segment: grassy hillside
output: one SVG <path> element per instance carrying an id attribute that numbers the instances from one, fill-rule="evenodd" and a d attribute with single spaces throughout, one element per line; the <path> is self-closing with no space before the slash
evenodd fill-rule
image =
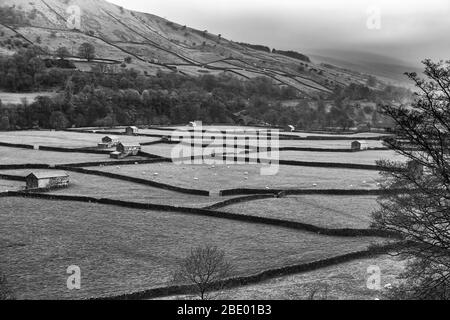
<path id="1" fill-rule="evenodd" d="M 347 85 L 351 83 L 365 83 L 365 76 L 357 74 L 338 75 L 331 69 L 311 63 L 307 57 L 297 52 L 287 52 L 274 53 L 264 48 L 240 44 L 203 30 L 198 30 L 169 21 L 151 14 L 130 11 L 102 0 L 89 1 L 85 0 L 4 0 L 0 7 L 4 15 L 12 18 L 0 19 L 0 32 L 5 38 L 0 44 L 0 54 L 10 54 L 23 45 L 35 44 L 48 48 L 51 55 L 61 46 L 67 47 L 73 59 L 78 58 L 78 46 L 86 41 L 96 46 L 96 63 L 113 63 L 120 65 L 126 58 L 131 58 L 132 62 L 127 64 L 128 68 L 134 67 L 149 74 L 155 74 L 159 71 L 175 72 L 192 75 L 231 73 L 242 78 L 250 78 L 262 76 L 268 77 L 281 86 L 286 86 L 294 88 L 305 96 L 328 95 L 336 85 Z M 66 9 L 74 4 L 81 9 L 80 29 L 68 29 L 67 22 L 70 15 Z M 93 64 L 77 60 L 76 67 L 87 72 Z"/>

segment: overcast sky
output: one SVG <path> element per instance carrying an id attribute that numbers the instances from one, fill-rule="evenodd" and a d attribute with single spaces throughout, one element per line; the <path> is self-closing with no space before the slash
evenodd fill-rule
<path id="1" fill-rule="evenodd" d="M 220 34 L 231 40 L 262 44 L 281 49 L 292 49 L 307 53 L 318 52 L 324 49 L 361 51 L 389 56 L 408 61 L 419 61 L 426 57 L 437 59 L 450 59 L 450 0 L 273 0 L 107 0 L 126 8 L 154 14 L 188 26 Z M 381 28 L 376 30 L 376 11 L 369 11 L 374 7 L 381 11 Z M 368 20 L 372 29 L 368 29 Z"/>

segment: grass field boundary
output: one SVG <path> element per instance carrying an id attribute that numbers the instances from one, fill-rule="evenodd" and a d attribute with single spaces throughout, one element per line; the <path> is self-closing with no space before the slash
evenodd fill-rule
<path id="1" fill-rule="evenodd" d="M 214 210 L 226 207 L 231 205 L 248 202 L 259 200 L 267 199 L 277 197 L 273 194 L 264 194 L 260 195 L 256 195 L 246 196 L 229 199 L 224 201 L 218 202 L 212 205 L 204 207 L 201 209 L 210 210 Z"/>
<path id="2" fill-rule="evenodd" d="M 390 253 L 409 245 L 409 244 L 403 241 L 392 243 L 369 248 L 365 250 L 358 251 L 306 263 L 301 263 L 293 265 L 265 270 L 251 275 L 233 277 L 216 283 L 217 285 L 226 289 L 231 289 L 260 283 L 269 280 L 292 275 L 300 274 L 338 265 L 356 260 L 370 258 Z M 160 287 L 142 291 L 114 296 L 109 296 L 94 298 L 90 300 L 137 300 L 146 299 L 165 298 L 173 296 L 193 294 L 197 291 L 194 285 L 174 285 L 172 286 Z"/>
<path id="3" fill-rule="evenodd" d="M 348 169 L 363 170 L 378 171 L 382 171 L 385 169 L 377 165 L 354 164 L 348 163 L 339 163 L 317 162 L 298 161 L 286 160 L 279 160 L 279 164 L 282 165 L 294 166 L 309 167 L 331 168 Z M 269 161 L 268 159 L 264 161 Z"/>
<path id="4" fill-rule="evenodd" d="M 0 180 L 4 180 L 17 181 L 23 182 L 27 180 L 26 179 L 24 176 L 14 175 L 4 174 L 0 174 Z"/>
<path id="5" fill-rule="evenodd" d="M 308 167 L 331 168 L 350 169 L 361 170 L 382 171 L 386 169 L 376 165 L 357 164 L 345 163 L 312 162 L 288 160 L 277 160 L 279 165 Z M 40 151 L 62 152 L 67 153 L 77 153 L 92 154 L 109 155 L 111 151 L 105 150 L 99 150 L 80 148 L 68 148 L 44 146 L 37 146 Z M 0 142 L 0 146 L 15 148 L 34 149 L 34 146 L 30 145 L 4 143 Z M 172 159 L 141 151 L 138 154 L 143 157 L 163 159 L 168 162 L 172 161 Z M 266 159 L 257 159 L 258 163 L 270 163 L 274 160 Z M 244 162 L 246 157 L 240 156 L 236 156 L 235 160 Z M 179 161 L 192 160 L 192 156 L 191 158 L 186 158 L 176 159 Z M 221 155 L 215 156 L 223 159 L 227 156 Z M 204 158 L 203 155 L 197 158 Z"/>
<path id="6" fill-rule="evenodd" d="M 12 143 L 0 142 L 0 146 L 13 148 L 30 149 L 34 149 L 34 147 L 33 145 L 19 144 Z"/>
<path id="7" fill-rule="evenodd" d="M 71 148 L 57 147 L 43 146 L 39 146 L 39 150 L 44 151 L 62 152 L 65 153 L 77 153 L 94 154 L 107 155 L 109 156 L 112 151 L 110 150 L 100 150 L 93 148 L 92 149 L 86 148 Z M 154 154 L 153 154 L 141 151 L 139 151 L 138 156 L 149 158 L 155 158 L 162 159 L 164 158 Z"/>
<path id="8" fill-rule="evenodd" d="M 371 147 L 367 149 L 363 150 L 353 150 L 349 148 L 336 149 L 330 148 L 316 148 L 310 147 L 312 148 L 302 147 L 280 147 L 278 148 L 272 148 L 272 150 L 281 152 L 286 151 L 316 152 L 331 153 L 357 153 L 371 151 L 387 151 L 392 150 L 386 147 Z M 190 143 L 179 141 L 173 141 L 160 140 L 152 142 L 146 143 L 141 143 L 142 146 L 148 146 L 160 144 L 174 145 L 175 144 L 191 145 Z M 210 144 L 204 143 L 194 143 L 195 146 L 200 146 L 204 148 L 210 147 Z M 235 147 L 245 149 L 246 145 L 234 145 L 231 147 Z M 250 146 L 250 149 L 253 150 L 257 147 L 255 146 Z"/>
<path id="9" fill-rule="evenodd" d="M 160 144 L 164 143 L 164 140 L 156 140 L 158 141 L 145 142 L 141 142 L 140 145 L 143 146 L 148 146 Z"/>
<path id="10" fill-rule="evenodd" d="M 56 170 L 57 169 L 76 172 L 90 175 L 94 175 L 111 178 L 119 180 L 127 181 L 161 189 L 163 189 L 177 192 L 187 194 L 203 196 L 209 196 L 209 191 L 204 190 L 192 189 L 184 188 L 166 184 L 152 181 L 144 179 L 121 175 L 113 173 L 87 169 L 83 168 L 79 168 L 63 165 L 54 166 Z"/>
<path id="11" fill-rule="evenodd" d="M 128 165 L 147 164 L 162 163 L 167 162 L 171 162 L 170 159 L 160 158 L 153 158 L 155 159 L 139 160 L 133 160 L 113 161 L 109 161 L 89 162 L 79 163 L 61 164 L 57 166 L 73 167 L 77 168 L 82 167 L 100 167 L 115 166 Z"/>
<path id="12" fill-rule="evenodd" d="M 31 169 L 50 169 L 51 167 L 50 165 L 46 164 L 4 164 L 0 164 L 0 170 L 12 170 Z"/>
<path id="13" fill-rule="evenodd" d="M 169 158 L 164 157 L 154 154 L 142 151 L 139 151 L 138 154 L 138 156 L 140 156 L 148 158 L 164 160 L 167 162 L 171 162 L 171 159 Z"/>
<path id="14" fill-rule="evenodd" d="M 43 146 L 39 146 L 39 150 L 42 151 L 62 152 L 63 153 L 76 153 L 95 154 L 108 155 L 112 152 L 111 151 L 105 150 L 99 150 L 84 148 L 69 148 L 61 147 Z"/>
<path id="15" fill-rule="evenodd" d="M 86 148 L 75 148 L 59 147 L 36 145 L 18 144 L 12 143 L 0 142 L 0 146 L 12 148 L 31 149 L 36 149 L 40 151 L 56 152 L 67 153 L 76 153 L 93 154 L 108 155 L 113 151 L 107 150 L 99 150 L 99 149 L 84 147 Z M 163 158 L 163 157 L 153 154 L 141 151 L 140 150 L 139 156 L 150 158 Z M 154 145 L 162 143 L 161 141 L 155 141 L 151 142 L 145 143 L 140 143 L 141 146 L 145 146 Z M 168 159 L 167 157 L 163 159 Z"/>
<path id="16" fill-rule="evenodd" d="M 80 153 L 101 154 L 108 154 L 111 152 L 103 150 L 98 150 L 83 148 L 70 148 L 56 147 L 36 145 L 18 144 L 12 143 L 0 142 L 0 146 L 13 148 L 30 149 L 35 149 L 35 145 L 37 148 L 37 150 L 44 151 L 62 152 L 73 153 Z"/>
<path id="17" fill-rule="evenodd" d="M 279 139 L 285 141 L 291 140 L 296 141 L 332 141 L 349 140 L 353 140 L 380 141 L 384 140 L 387 136 L 362 137 L 340 136 L 310 136 L 302 137 L 294 135 L 288 135 L 280 133 Z M 127 135 L 123 132 L 109 131 L 104 128 L 82 128 L 84 129 L 75 130 L 71 129 L 71 130 L 66 129 L 65 131 L 83 133 L 107 134 L 118 135 Z M 168 134 L 151 134 L 139 133 L 135 136 L 154 137 L 164 138 Z M 168 129 L 161 130 L 156 128 L 148 128 L 157 131 L 173 132 L 177 129 L 172 130 Z M 193 128 L 188 130 L 183 130 L 183 132 L 194 132 Z M 197 132 L 205 133 L 209 130 L 205 129 Z M 218 133 L 225 134 L 227 131 L 215 131 Z M 110 129 L 115 129 L 113 128 L 107 128 Z M 269 130 L 271 128 L 266 128 Z"/>
<path id="18" fill-rule="evenodd" d="M 235 189 L 221 190 L 220 193 L 221 196 L 228 196 L 251 195 L 257 195 L 270 194 L 277 195 L 283 193 L 286 195 L 322 195 L 345 196 L 376 196 L 383 195 L 389 192 L 394 192 L 391 190 L 387 191 L 382 189 L 355 189 L 351 190 L 337 189 L 254 189 L 239 188 Z M 400 193 L 405 192 L 404 190 L 397 190 L 396 192 Z"/>
<path id="19" fill-rule="evenodd" d="M 135 164 L 140 162 L 143 163 L 158 163 L 165 162 L 168 160 L 162 159 L 155 159 L 151 160 L 137 160 L 122 162 L 109 162 L 68 164 L 56 165 L 53 166 L 48 164 L 22 164 L 0 165 L 0 170 L 20 170 L 24 169 L 37 170 L 41 169 L 54 170 L 60 170 L 80 173 L 88 175 L 93 175 L 131 182 L 152 187 L 176 192 L 186 194 L 209 197 L 210 192 L 206 190 L 190 189 L 175 186 L 143 179 L 122 175 L 106 172 L 95 170 L 91 170 L 79 167 L 86 164 L 92 164 L 99 167 L 103 165 L 105 166 L 124 165 Z"/>
<path id="20" fill-rule="evenodd" d="M 375 229 L 354 229 L 348 228 L 332 229 L 299 222 L 264 217 L 202 209 L 146 203 L 141 203 L 103 198 L 98 198 L 82 196 L 60 195 L 45 193 L 41 193 L 34 191 L 29 192 L 23 191 L 9 191 L 8 195 L 12 197 L 17 197 L 32 198 L 57 201 L 67 201 L 93 203 L 116 206 L 135 209 L 179 213 L 223 219 L 278 227 L 314 233 L 325 236 L 340 237 L 369 237 L 392 238 L 398 238 L 398 234 Z"/>
<path id="21" fill-rule="evenodd" d="M 69 130 L 64 130 L 64 131 L 80 133 L 85 133 L 94 134 L 105 135 L 124 136 L 128 136 L 125 132 L 121 132 L 111 131 L 100 129 L 97 130 L 93 129 L 70 130 Z M 139 133 L 134 136 L 148 137 L 157 138 L 162 138 L 168 135 L 158 134 L 145 134 Z"/>
<path id="22" fill-rule="evenodd" d="M 48 164 L 22 164 L 0 165 L 0 170 L 12 170 L 33 169 L 37 170 L 41 169 L 56 170 L 60 170 L 80 173 L 88 175 L 93 175 L 131 182 L 152 187 L 176 192 L 186 194 L 209 197 L 210 192 L 206 190 L 192 189 L 184 188 L 166 184 L 138 178 L 101 171 L 82 168 L 79 166 L 90 165 L 99 167 L 102 166 L 127 165 L 139 163 L 157 163 L 166 162 L 166 159 L 153 159 L 151 160 L 141 160 L 110 162 L 77 163 L 73 164 L 50 165 Z"/>
<path id="23" fill-rule="evenodd" d="M 372 147 L 365 150 L 353 150 L 349 148 L 343 149 L 320 148 L 311 148 L 291 147 L 281 147 L 277 149 L 280 151 L 293 151 L 314 152 L 335 153 L 357 153 L 369 151 L 386 151 L 390 150 L 389 148 L 385 147 Z"/>
<path id="24" fill-rule="evenodd" d="M 279 165 L 305 167 L 330 168 L 335 169 L 348 169 L 359 170 L 376 171 L 380 172 L 382 171 L 386 171 L 389 169 L 376 165 L 361 164 L 343 163 L 315 162 L 306 161 L 284 160 L 271 159 L 255 158 L 250 157 L 251 153 L 247 155 L 231 155 L 223 154 L 217 155 L 213 158 L 210 156 L 198 156 L 188 157 L 173 159 L 162 157 L 161 158 L 170 160 L 171 161 L 175 160 L 181 162 L 197 159 L 201 160 L 206 158 L 207 159 L 219 159 L 230 162 L 232 161 L 235 163 L 250 163 L 253 161 L 259 164 L 271 164 L 276 163 Z"/>
<path id="25" fill-rule="evenodd" d="M 70 171 L 90 175 L 95 175 L 120 180 L 126 181 L 185 194 L 190 194 L 202 196 L 210 196 L 209 190 L 190 189 L 139 178 L 107 172 L 87 169 L 81 167 L 93 167 L 140 164 L 170 162 L 170 159 L 164 158 L 158 159 L 120 161 L 116 162 L 112 161 L 79 163 L 69 164 L 50 165 L 46 164 L 20 164 L 0 165 L 0 170 L 40 169 L 50 169 Z M 355 195 L 365 195 L 369 196 L 374 195 L 376 196 L 386 194 L 388 191 L 380 189 L 355 189 L 351 190 L 335 189 L 267 189 L 245 188 L 238 188 L 218 191 L 220 196 L 250 196 L 271 194 L 276 195 L 283 193 L 286 195 L 340 195 L 344 196 Z M 401 193 L 405 190 L 399 190 L 396 192 Z M 394 192 L 391 190 L 388 192 Z"/>

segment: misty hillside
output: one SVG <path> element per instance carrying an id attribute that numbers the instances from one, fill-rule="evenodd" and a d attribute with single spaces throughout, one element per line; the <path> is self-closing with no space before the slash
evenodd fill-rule
<path id="1" fill-rule="evenodd" d="M 77 68 L 84 71 L 90 71 L 92 65 L 101 63 L 117 67 L 127 61 L 126 68 L 134 68 L 150 75 L 154 75 L 159 71 L 196 75 L 230 73 L 240 78 L 268 77 L 281 86 L 288 86 L 297 89 L 302 97 L 327 96 L 337 86 L 345 86 L 351 83 L 366 83 L 368 78 L 365 74 L 332 68 L 310 62 L 309 58 L 300 53 L 292 51 L 273 51 L 269 48 L 255 44 L 244 44 L 225 39 L 220 35 L 212 34 L 205 30 L 197 30 L 164 19 L 151 14 L 131 11 L 101 0 L 1 0 L 0 30 L 1 36 L 0 55 L 12 54 L 20 48 L 23 43 L 47 47 L 50 54 L 54 54 L 59 47 L 67 47 Z M 66 9 L 72 5 L 78 5 L 82 12 L 80 30 L 67 28 L 67 20 L 70 15 Z M 97 54 L 93 61 L 86 61 L 78 56 L 78 47 L 85 42 L 93 43 Z"/>
<path id="2" fill-rule="evenodd" d="M 329 64 L 352 70 L 355 70 L 364 73 L 372 74 L 387 83 L 400 84 L 406 87 L 413 87 L 413 85 L 404 74 L 406 72 L 415 72 L 420 74 L 423 71 L 421 65 L 381 55 L 371 53 L 356 51 L 347 51 L 326 49 L 310 55 L 311 60 L 317 63 Z"/>

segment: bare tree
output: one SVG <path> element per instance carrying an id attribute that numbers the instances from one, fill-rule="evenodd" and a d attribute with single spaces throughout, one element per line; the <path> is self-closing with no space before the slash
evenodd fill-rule
<path id="1" fill-rule="evenodd" d="M 231 264 L 227 260 L 225 256 L 225 252 L 213 246 L 205 245 L 207 246 L 192 249 L 190 254 L 182 260 L 179 266 L 173 275 L 173 282 L 194 285 L 197 295 L 203 300 L 209 299 L 212 292 L 223 289 L 223 280 L 230 276 L 233 268 Z"/>
<path id="2" fill-rule="evenodd" d="M 383 161 L 379 164 L 391 170 L 384 172 L 383 188 L 388 192 L 378 200 L 382 208 L 374 214 L 374 227 L 399 233 L 407 240 L 415 243 L 399 252 L 411 261 L 406 271 L 402 276 L 402 284 L 389 293 L 392 298 L 401 299 L 450 299 L 450 128 L 450 61 L 435 63 L 430 60 L 424 60 L 426 78 L 419 78 L 417 74 L 408 74 L 409 78 L 414 81 L 419 91 L 412 106 L 405 107 L 385 106 L 382 111 L 396 121 L 396 137 L 386 141 L 390 147 L 408 159 L 408 164 L 388 161 Z M 400 193 L 390 192 L 394 189 L 406 190 Z"/>

